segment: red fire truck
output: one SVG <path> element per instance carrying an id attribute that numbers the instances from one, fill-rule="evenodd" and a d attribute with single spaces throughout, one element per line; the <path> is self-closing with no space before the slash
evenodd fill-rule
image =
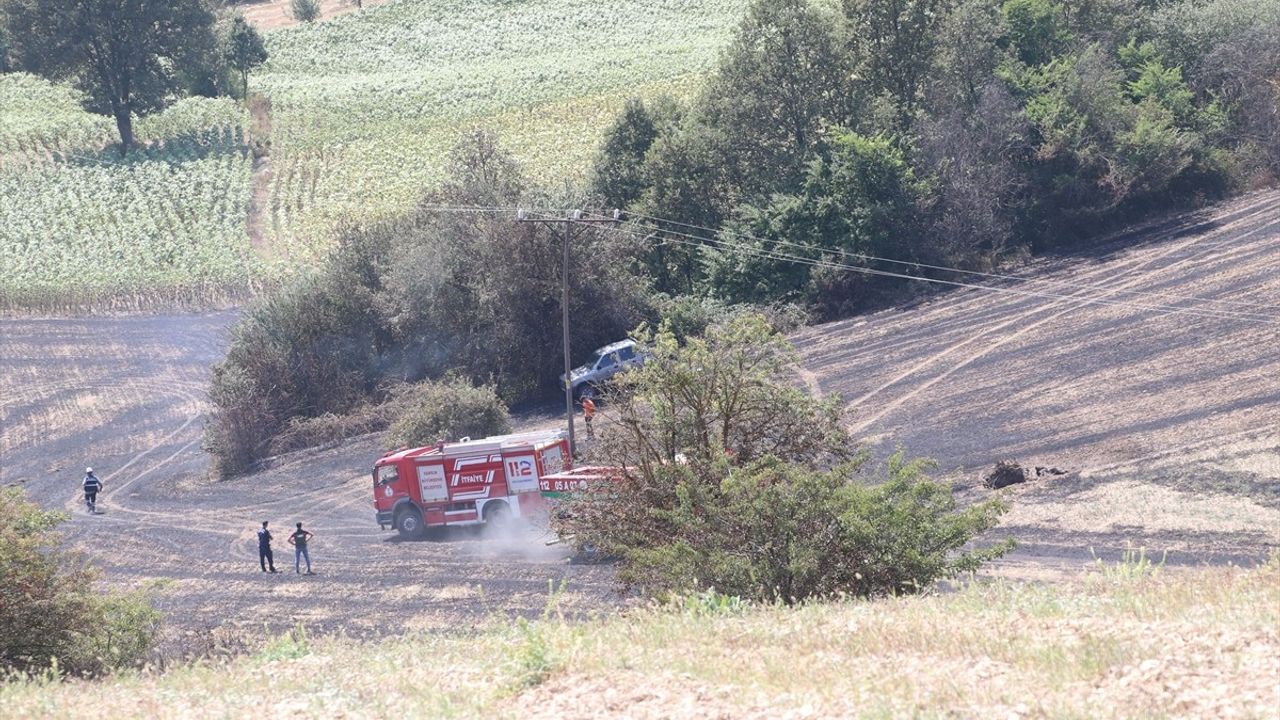
<path id="1" fill-rule="evenodd" d="M 540 494 L 539 478 L 572 468 L 572 460 L 564 432 L 543 432 L 497 436 L 475 440 L 465 438 L 460 441 L 391 452 L 378 459 L 373 467 L 373 489 L 376 520 L 383 529 L 393 527 L 403 536 L 418 536 L 428 527 L 489 523 L 496 524 L 546 511 L 546 505 Z"/>

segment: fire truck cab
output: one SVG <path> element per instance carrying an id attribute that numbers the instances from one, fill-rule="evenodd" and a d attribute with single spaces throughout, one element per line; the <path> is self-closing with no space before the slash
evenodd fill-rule
<path id="1" fill-rule="evenodd" d="M 384 455 L 374 463 L 372 474 L 376 521 L 383 529 L 394 528 L 403 536 L 417 537 L 428 527 L 503 523 L 545 511 L 546 505 L 539 491 L 539 478 L 572 468 L 572 460 L 564 432 L 558 431 L 497 436 L 475 440 L 464 438 L 457 442 L 394 451 Z"/>

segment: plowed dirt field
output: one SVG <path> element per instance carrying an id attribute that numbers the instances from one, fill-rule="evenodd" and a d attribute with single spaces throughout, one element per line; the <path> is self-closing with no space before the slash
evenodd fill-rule
<path id="1" fill-rule="evenodd" d="M 841 394 L 851 411 L 856 432 L 883 453 L 898 445 L 934 457 L 965 499 L 986 496 L 979 475 L 1001 457 L 1069 471 L 1006 490 L 1014 508 L 994 536 L 1015 535 L 1022 547 L 996 571 L 1035 576 L 1141 546 L 1174 564 L 1254 562 L 1280 546 L 1280 192 L 1270 191 L 1135 230 L 1084 254 L 1038 261 L 1015 279 L 974 278 L 1006 292 L 954 288 L 914 306 L 811 328 L 796 335 L 801 377 L 815 392 Z M 121 584 L 160 580 L 159 601 L 174 628 L 293 626 L 368 635 L 418 628 L 449 630 L 498 617 L 542 612 L 551 586 L 565 588 L 559 607 L 571 613 L 605 611 L 619 603 L 608 566 L 570 564 L 564 551 L 527 537 L 492 541 L 467 532 L 423 542 L 401 542 L 374 525 L 367 468 L 381 450 L 380 437 L 359 438 L 335 448 L 293 454 L 254 476 L 210 484 L 200 446 L 210 365 L 222 358 L 232 313 L 187 316 L 0 320 L 0 485 L 23 484 L 40 503 L 73 511 L 66 532 Z M 317 576 L 296 577 L 284 542 L 277 540 L 278 575 L 264 575 L 257 567 L 255 529 L 265 518 L 282 538 L 295 520 L 317 533 L 312 553 Z M 80 504 L 79 479 L 88 464 L 107 482 L 100 515 L 89 516 Z"/>

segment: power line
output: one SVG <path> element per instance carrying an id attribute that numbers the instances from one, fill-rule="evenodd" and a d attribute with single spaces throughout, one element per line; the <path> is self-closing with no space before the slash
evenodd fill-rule
<path id="1" fill-rule="evenodd" d="M 1045 278 L 1030 278 L 1004 274 L 986 272 L 908 261 L 904 261 L 847 251 L 841 248 L 825 248 L 791 241 L 766 239 L 745 233 L 724 229 L 718 232 L 746 239 L 778 245 L 794 247 L 818 253 L 837 253 L 846 258 L 853 258 L 865 262 L 873 261 L 1011 281 L 1052 285 L 1062 287 L 1098 289 L 1112 292 L 1193 302 L 1215 303 L 1245 307 L 1280 309 L 1280 305 L 1273 304 L 1200 297 L 1168 293 L 1109 288 L 1104 285 L 1053 280 Z M 688 228 L 715 233 L 717 229 L 631 211 L 630 215 L 650 220 L 657 229 L 664 230 L 657 223 L 667 223 Z"/>
<path id="2" fill-rule="evenodd" d="M 753 248 L 744 244 L 655 227 L 663 236 L 662 240 L 697 248 L 709 246 L 764 259 L 855 272 L 870 275 L 917 281 L 1034 298 L 1072 300 L 1085 304 L 1098 304 L 1138 310 L 1219 319 L 1236 319 L 1273 324 L 1280 323 L 1280 317 L 1270 314 L 1207 308 L 1189 308 L 1170 305 L 1134 303 L 1081 294 L 1068 295 L 1038 291 L 1029 291 L 926 277 L 837 262 L 826 259 L 814 259 L 774 250 Z M 428 206 L 428 208 L 448 212 L 503 212 L 513 209 L 496 206 Z M 1138 293 L 1094 284 L 1057 283 L 1066 287 L 1099 289 L 1111 294 L 1122 292 Z M 764 242 L 800 247 L 821 252 L 825 249 L 784 241 L 772 241 L 735 233 L 729 233 Z M 654 233 L 628 229 L 623 225 L 616 230 L 650 241 L 656 237 Z M 537 215 L 549 220 L 558 218 L 546 211 L 525 210 L 531 216 Z M 1212 303 L 1212 299 L 1178 295 L 1180 300 Z M 998 278 L 1027 282 L 1032 280 L 1015 276 L 988 274 Z M 963 273 L 984 274 L 939 266 L 929 267 Z M 661 221 L 666 219 L 635 213 L 637 217 Z M 586 213 L 602 219 L 614 220 L 601 213 Z M 701 226 L 670 221 L 674 224 L 691 227 Z M 1170 296 L 1159 293 L 1140 293 L 1145 295 Z M 889 261 L 900 264 L 915 265 L 904 261 Z"/>
<path id="3" fill-rule="evenodd" d="M 1236 319 L 1280 325 L 1280 317 L 1266 314 L 1202 308 L 1189 308 L 1167 305 L 1151 305 L 1104 299 L 1097 296 L 1037 292 L 918 276 L 835 262 L 831 260 L 807 258 L 772 250 L 763 250 L 737 243 L 672 231 L 664 230 L 667 235 L 675 235 L 667 240 L 692 247 L 704 247 L 708 245 L 746 255 L 777 261 L 856 272 L 864 274 L 925 282 L 1028 297 L 1071 300 L 1087 304 L 1101 304 L 1130 309 L 1159 312 L 1167 314 L 1181 314 L 1218 319 Z M 617 230 L 638 237 L 652 238 L 652 234 L 621 227 Z"/>

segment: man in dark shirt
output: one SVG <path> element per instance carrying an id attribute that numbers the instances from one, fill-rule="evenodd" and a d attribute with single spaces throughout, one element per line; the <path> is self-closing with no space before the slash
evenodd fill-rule
<path id="1" fill-rule="evenodd" d="M 272 535 L 268 528 L 268 521 L 263 521 L 261 529 L 258 532 L 258 546 L 260 558 L 260 563 L 263 572 L 277 573 L 278 571 L 274 568 L 273 555 L 271 548 Z"/>
<path id="2" fill-rule="evenodd" d="M 85 471 L 86 475 L 82 482 L 86 505 L 89 512 L 92 513 L 96 512 L 96 497 L 102 488 L 102 483 L 94 474 L 92 467 L 87 467 Z"/>
<path id="3" fill-rule="evenodd" d="M 308 549 L 308 540 L 315 535 L 303 529 L 301 522 L 298 522 L 296 531 L 291 534 L 288 539 L 289 543 L 295 546 L 295 573 L 299 573 L 301 561 L 306 559 L 307 570 L 306 574 L 311 575 L 312 573 Z"/>

